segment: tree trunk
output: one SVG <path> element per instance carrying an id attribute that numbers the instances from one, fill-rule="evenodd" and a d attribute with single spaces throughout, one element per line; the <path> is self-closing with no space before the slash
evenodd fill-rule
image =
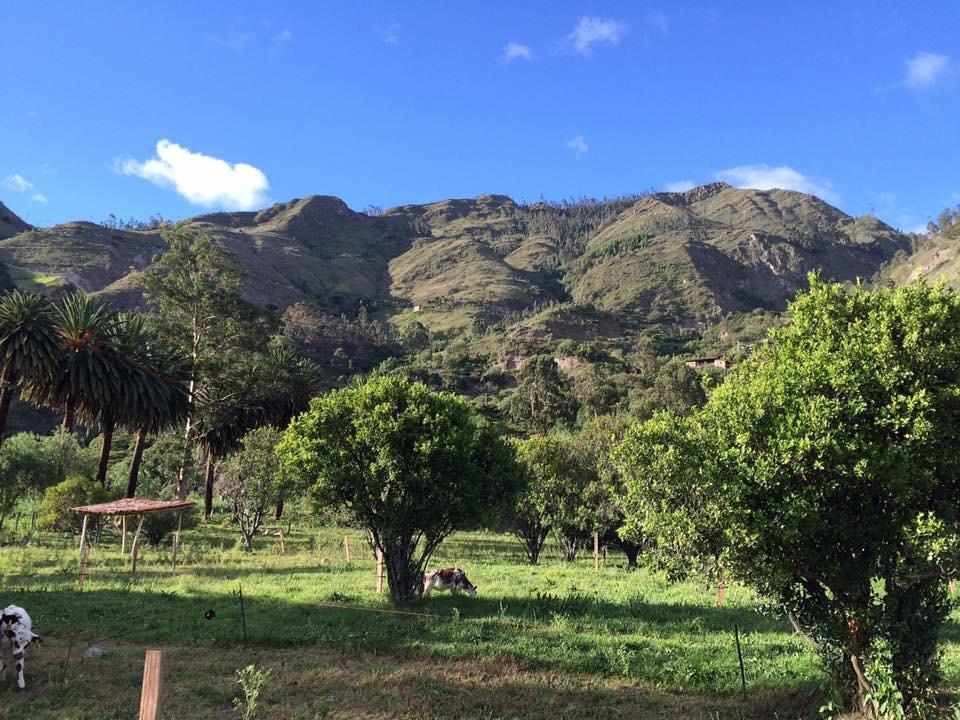
<path id="1" fill-rule="evenodd" d="M 12 369 L 7 369 L 0 381 L 0 447 L 4 438 L 8 416 L 14 390 L 15 377 Z"/>
<path id="2" fill-rule="evenodd" d="M 184 434 L 180 465 L 178 469 L 177 482 L 177 500 L 185 500 L 189 492 L 188 480 L 190 469 L 192 450 L 192 427 L 191 418 L 188 417 L 186 423 Z"/>
<path id="3" fill-rule="evenodd" d="M 408 553 L 401 548 L 385 548 L 384 553 L 384 562 L 386 566 L 388 585 L 391 601 L 398 605 L 408 603 L 417 596 L 418 584 L 410 569 L 410 559 Z"/>
<path id="4" fill-rule="evenodd" d="M 639 566 L 637 561 L 641 550 L 640 545 L 629 541 L 620 541 L 619 544 L 624 553 L 627 558 L 628 564 L 628 568 L 635 569 Z"/>
<path id="5" fill-rule="evenodd" d="M 215 460 L 212 452 L 208 452 L 205 472 L 204 493 L 204 520 L 209 520 L 212 514 L 213 508 L 214 481 L 215 477 Z"/>
<path id="6" fill-rule="evenodd" d="M 274 521 L 280 521 L 283 515 L 285 499 L 284 495 L 285 495 L 284 491 L 280 490 L 277 501 L 274 516 Z"/>
<path id="7" fill-rule="evenodd" d="M 145 441 L 146 433 L 145 429 L 141 428 L 137 432 L 133 455 L 131 461 L 128 477 L 128 483 L 126 493 L 126 498 L 135 498 L 137 489 L 139 472 L 141 464 Z"/>
<path id="8" fill-rule="evenodd" d="M 103 436 L 96 480 L 106 489 L 106 476 L 108 468 L 109 459 L 114 431 L 114 424 L 112 412 L 106 411 L 101 418 L 101 425 L 103 432 Z"/>
<path id="9" fill-rule="evenodd" d="M 66 406 L 62 425 L 62 429 L 67 432 L 72 432 L 74 423 L 75 405 L 74 400 L 69 400 Z"/>

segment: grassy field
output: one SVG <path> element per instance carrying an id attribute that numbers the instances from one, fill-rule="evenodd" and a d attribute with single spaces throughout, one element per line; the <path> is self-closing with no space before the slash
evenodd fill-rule
<path id="1" fill-rule="evenodd" d="M 91 554 L 91 578 L 79 589 L 76 540 L 42 533 L 0 549 L 0 603 L 25 606 L 46 644 L 27 653 L 27 692 L 19 693 L 9 678 L 0 688 L 0 717 L 68 720 L 136 717 L 144 648 L 163 647 L 167 654 L 166 719 L 240 717 L 231 705 L 238 692 L 234 671 L 251 663 L 274 670 L 261 696 L 261 718 L 568 718 L 583 717 L 782 718 L 815 716 L 827 684 L 815 657 L 784 621 L 759 615 L 748 590 L 729 588 L 725 608 L 716 607 L 715 591 L 693 584 L 670 585 L 654 573 L 627 571 L 622 557 L 612 550 L 599 574 L 593 570 L 591 556 L 570 564 L 549 553 L 539 568 L 526 566 L 519 545 L 508 537 L 489 533 L 460 533 L 443 544 L 434 564 L 463 566 L 480 589 L 476 598 L 435 595 L 408 608 L 413 614 L 393 614 L 389 603 L 374 591 L 374 561 L 359 532 L 333 528 L 293 531 L 281 555 L 277 537 L 262 537 L 253 556 L 240 552 L 235 531 L 212 525 L 185 533 L 178 569 L 170 570 L 170 547 L 143 548 L 137 579 L 131 579 L 115 535 L 107 533 Z M 960 668 L 957 628 L 951 624 L 946 663 L 953 686 Z M 733 628 L 740 627 L 748 691 L 741 695 Z M 244 648 L 238 592 L 242 583 L 249 638 Z M 340 544 L 348 534 L 354 562 L 347 566 Z M 99 658 L 82 657 L 92 644 L 105 651 Z"/>

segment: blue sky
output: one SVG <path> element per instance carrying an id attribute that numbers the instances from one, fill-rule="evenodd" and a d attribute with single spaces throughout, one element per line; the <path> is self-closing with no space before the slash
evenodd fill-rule
<path id="1" fill-rule="evenodd" d="M 223 2 L 0 2 L 4 44 L 0 57 L 0 200 L 31 223 L 43 225 L 75 219 L 101 220 L 108 215 L 181 218 L 213 208 L 256 207 L 309 194 L 337 194 L 355 209 L 501 192 L 528 201 L 678 188 L 722 178 L 742 186 L 784 186 L 815 192 L 853 214 L 872 212 L 901 229 L 915 229 L 960 199 L 960 40 L 960 3 L 578 2 Z"/>

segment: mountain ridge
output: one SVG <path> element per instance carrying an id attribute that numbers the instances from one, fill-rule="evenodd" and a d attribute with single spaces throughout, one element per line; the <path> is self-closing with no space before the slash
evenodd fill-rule
<path id="1" fill-rule="evenodd" d="M 418 306 L 417 319 L 435 331 L 460 330 L 475 322 L 496 323 L 552 303 L 613 314 L 621 327 L 664 326 L 702 328 L 727 314 L 759 309 L 782 310 L 814 269 L 835 280 L 869 279 L 898 254 L 911 250 L 910 238 L 870 216 L 854 218 L 816 197 L 795 191 L 738 189 L 724 183 L 711 183 L 680 193 L 654 193 L 605 201 L 519 204 L 507 196 L 492 194 L 397 206 L 376 214 L 357 213 L 335 196 L 311 195 L 252 211 L 206 213 L 184 220 L 185 224 L 211 233 L 233 253 L 247 277 L 243 292 L 247 299 L 276 313 L 303 301 L 330 313 L 353 312 L 361 304 L 384 308 L 399 322 L 407 321 Z M 121 306 L 141 303 L 136 277 L 164 247 L 160 230 L 113 229 L 85 222 L 66 223 L 49 228 L 32 228 L 0 204 L 0 252 L 0 258 L 18 286 L 56 292 L 72 286 L 103 295 Z"/>

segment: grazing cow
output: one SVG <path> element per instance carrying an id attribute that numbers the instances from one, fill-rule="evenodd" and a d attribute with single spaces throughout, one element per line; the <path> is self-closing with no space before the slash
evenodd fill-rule
<path id="1" fill-rule="evenodd" d="M 23 690 L 25 686 L 24 675 L 24 650 L 32 643 L 41 644 L 42 640 L 39 636 L 32 632 L 32 623 L 30 617 L 24 609 L 13 604 L 3 609 L 0 615 L 0 645 L 5 638 L 10 646 L 18 675 L 18 687 Z M 6 673 L 6 663 L 0 653 L 0 679 L 5 679 Z"/>
<path id="2" fill-rule="evenodd" d="M 427 596 L 433 590 L 449 590 L 452 595 L 464 590 L 471 597 L 476 596 L 477 588 L 469 580 L 464 570 L 457 568 L 445 568 L 425 573 L 424 578 L 424 590 L 423 595 Z"/>

